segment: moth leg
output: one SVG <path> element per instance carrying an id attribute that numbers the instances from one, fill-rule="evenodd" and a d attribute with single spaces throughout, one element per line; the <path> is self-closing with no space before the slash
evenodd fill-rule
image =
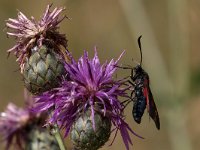
<path id="1" fill-rule="evenodd" d="M 126 105 L 125 103 L 128 103 L 132 101 L 132 98 L 131 97 L 127 99 L 122 102 L 121 103 L 121 104 Z"/>
<path id="2" fill-rule="evenodd" d="M 135 99 L 131 97 L 130 98 L 122 102 L 121 105 L 122 103 L 124 108 L 122 109 L 125 109 L 129 103 L 135 101 Z M 125 103 L 125 104 L 124 105 L 124 103 Z"/>
<path id="3" fill-rule="evenodd" d="M 134 101 L 132 99 L 128 101 L 124 106 L 124 109 L 130 102 Z"/>
<path id="4" fill-rule="evenodd" d="M 133 98 L 133 93 L 134 95 L 135 91 L 134 89 L 131 93 L 131 98 Z"/>
<path id="5" fill-rule="evenodd" d="M 131 76 L 127 76 L 122 79 L 123 80 L 124 80 L 130 77 Z"/>
<path id="6" fill-rule="evenodd" d="M 134 68 L 130 67 L 124 67 L 115 65 L 115 67 L 123 69 L 128 69 L 132 70 Z"/>
<path id="7" fill-rule="evenodd" d="M 129 84 L 131 84 L 134 88 L 135 86 L 135 85 L 131 80 L 127 80 Z"/>
<path id="8" fill-rule="evenodd" d="M 121 102 L 121 104 L 128 103 L 126 102 L 131 101 L 131 99 L 126 99 L 128 100 L 123 100 L 125 101 Z"/>
<path id="9" fill-rule="evenodd" d="M 123 111 L 125 109 L 130 102 L 132 102 L 132 100 L 131 99 L 127 99 L 129 100 L 124 100 L 126 101 L 122 102 L 123 106 Z M 124 105 L 124 103 L 125 103 L 125 104 Z"/>

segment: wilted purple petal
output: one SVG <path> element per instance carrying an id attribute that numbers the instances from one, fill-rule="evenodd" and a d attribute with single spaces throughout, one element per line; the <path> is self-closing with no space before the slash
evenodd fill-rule
<path id="1" fill-rule="evenodd" d="M 50 8 L 53 5 L 48 5 L 45 11 L 41 20 L 37 22 L 35 21 L 34 17 L 31 17 L 31 19 L 28 19 L 23 13 L 19 11 L 18 14 L 17 19 L 13 19 L 9 18 L 6 22 L 6 26 L 9 28 L 9 32 L 7 32 L 7 35 L 12 36 L 16 38 L 16 45 L 12 48 L 7 51 L 9 52 L 13 52 L 16 56 L 21 68 L 22 69 L 25 57 L 25 55 L 29 54 L 31 49 L 32 48 L 36 46 L 41 46 L 44 41 L 44 43 L 46 42 L 53 41 L 56 46 L 63 46 L 65 49 L 67 46 L 67 41 L 64 34 L 61 34 L 57 31 L 59 27 L 59 23 L 67 16 L 64 16 L 60 17 L 61 13 L 66 9 L 64 8 L 55 8 L 51 13 Z M 54 52 L 58 53 L 61 57 L 64 57 L 62 52 L 57 50 Z"/>

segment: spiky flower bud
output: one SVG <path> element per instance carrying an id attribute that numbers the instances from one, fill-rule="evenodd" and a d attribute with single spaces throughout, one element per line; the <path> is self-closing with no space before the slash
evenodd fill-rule
<path id="1" fill-rule="evenodd" d="M 59 85 L 59 81 L 61 77 L 64 73 L 65 72 L 64 69 L 63 63 L 57 58 L 55 53 L 52 48 L 51 48 L 44 45 L 38 49 L 36 46 L 35 48 L 39 50 L 34 51 L 34 49 L 33 48 L 32 54 L 27 60 L 24 67 L 23 74 L 24 78 L 24 82 L 26 87 L 31 93 L 36 94 L 41 93 L 43 92 Z"/>
<path id="2" fill-rule="evenodd" d="M 103 146 L 108 140 L 110 136 L 111 132 L 111 120 L 108 118 L 97 112 L 95 112 L 94 116 L 95 130 L 93 127 L 91 115 L 91 111 L 90 110 L 86 110 L 88 111 L 81 113 L 79 118 L 77 118 L 73 124 L 71 130 L 71 139 L 74 145 L 75 149 L 80 150 L 96 150 Z"/>
<path id="3" fill-rule="evenodd" d="M 30 20 L 21 12 L 18 13 L 18 19 L 8 19 L 6 25 L 10 30 L 7 34 L 16 38 L 16 45 L 7 51 L 9 53 L 13 52 L 17 58 L 17 62 L 19 62 L 21 71 L 24 77 L 25 85 L 29 91 L 33 93 L 33 94 L 37 94 L 48 90 L 57 86 L 54 80 L 57 80 L 57 83 L 60 78 L 64 73 L 64 69 L 63 64 L 64 60 L 67 59 L 67 41 L 64 34 L 61 34 L 58 32 L 59 24 L 66 16 L 60 17 L 60 15 L 64 10 L 64 8 L 55 8 L 51 13 L 50 9 L 51 5 L 48 5 L 45 11 L 41 20 L 37 22 L 32 16 Z"/>

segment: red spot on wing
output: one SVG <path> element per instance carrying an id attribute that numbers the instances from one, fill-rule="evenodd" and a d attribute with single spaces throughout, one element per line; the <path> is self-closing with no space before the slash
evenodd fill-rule
<path id="1" fill-rule="evenodd" d="M 160 129 L 160 122 L 158 113 L 156 105 L 154 101 L 154 99 L 149 86 L 149 81 L 150 80 L 146 79 L 144 81 L 143 93 L 146 99 L 146 104 L 147 102 L 146 107 L 150 117 L 153 119 L 156 125 L 157 129 Z"/>
<path id="2" fill-rule="evenodd" d="M 146 102 L 148 113 L 150 109 L 149 104 L 150 99 L 149 98 L 149 83 L 148 79 L 144 79 L 144 82 L 143 93 L 146 99 Z"/>
<path id="3" fill-rule="evenodd" d="M 149 108 L 150 110 L 149 105 L 149 99 L 148 88 L 146 87 L 143 88 L 143 93 L 146 99 L 146 103 L 148 112 L 149 112 Z"/>

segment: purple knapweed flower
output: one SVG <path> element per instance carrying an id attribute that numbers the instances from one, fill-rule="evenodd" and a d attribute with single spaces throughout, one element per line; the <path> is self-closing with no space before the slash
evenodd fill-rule
<path id="1" fill-rule="evenodd" d="M 20 108 L 15 105 L 16 104 L 10 103 L 9 103 L 5 111 L 0 113 L 0 133 L 2 140 L 6 142 L 6 149 L 8 150 L 13 144 L 17 146 L 17 148 L 22 149 L 24 148 L 24 143 L 27 139 L 28 134 L 27 131 L 27 129 L 28 131 L 30 126 L 34 126 L 34 124 L 40 124 L 40 126 L 45 122 L 41 120 L 45 120 L 46 115 L 45 115 L 41 113 L 35 113 L 29 110 L 31 109 L 28 108 L 33 107 L 30 105 L 32 100 L 30 97 L 25 97 L 27 98 L 26 101 L 27 106 L 24 108 Z"/>
<path id="2" fill-rule="evenodd" d="M 80 112 L 84 112 L 89 108 L 91 111 L 91 115 L 93 126 L 94 131 L 95 129 L 95 123 L 94 118 L 95 112 L 100 112 L 104 116 L 108 117 L 111 121 L 114 127 L 116 132 L 120 131 L 122 137 L 125 144 L 127 150 L 129 149 L 129 144 L 132 144 L 129 133 L 129 131 L 135 135 L 141 137 L 135 134 L 126 122 L 123 113 L 124 108 L 120 101 L 119 102 L 119 97 L 126 97 L 126 91 L 129 87 L 124 87 L 124 80 L 114 80 L 113 75 L 117 68 L 116 66 L 118 62 L 122 55 L 116 61 L 112 60 L 101 65 L 95 49 L 95 54 L 92 60 L 88 58 L 88 53 L 84 51 L 84 55 L 76 62 L 72 57 L 71 59 L 71 63 L 66 63 L 65 67 L 67 72 L 68 72 L 69 78 L 68 80 L 64 80 L 59 88 L 55 88 L 36 97 L 36 106 L 33 110 L 41 112 L 51 111 L 51 117 L 47 123 L 53 124 L 56 123 L 62 128 L 66 129 L 65 135 L 67 136 L 76 118 L 79 117 Z"/>
<path id="3" fill-rule="evenodd" d="M 6 149 L 9 149 L 14 139 L 15 138 L 16 138 L 16 142 L 15 144 L 20 148 L 22 148 L 23 141 L 24 141 L 26 137 L 25 138 L 26 133 L 24 133 L 24 130 L 23 130 L 27 123 L 30 118 L 28 110 L 25 110 L 21 108 L 19 108 L 15 105 L 11 103 L 8 105 L 6 110 L 0 114 L 0 133 L 3 137 L 3 141 L 4 139 L 6 142 Z"/>
<path id="4" fill-rule="evenodd" d="M 60 34 L 58 31 L 59 25 L 62 20 L 68 17 L 64 16 L 60 17 L 60 14 L 66 9 L 64 8 L 54 8 L 53 11 L 49 11 L 52 5 L 48 5 L 40 21 L 36 21 L 34 17 L 33 16 L 29 19 L 21 12 L 19 10 L 18 14 L 18 18 L 16 19 L 9 18 L 6 23 L 6 25 L 10 30 L 10 32 L 6 32 L 8 36 L 12 36 L 16 38 L 17 43 L 10 49 L 8 51 L 9 55 L 12 51 L 15 54 L 20 65 L 21 69 L 23 69 L 25 59 L 30 55 L 32 47 L 40 47 L 44 44 L 48 45 L 50 43 L 54 43 L 54 45 L 59 46 L 67 47 L 67 41 L 64 34 Z M 56 53 L 60 54 L 61 56 L 65 55 L 58 47 Z"/>

